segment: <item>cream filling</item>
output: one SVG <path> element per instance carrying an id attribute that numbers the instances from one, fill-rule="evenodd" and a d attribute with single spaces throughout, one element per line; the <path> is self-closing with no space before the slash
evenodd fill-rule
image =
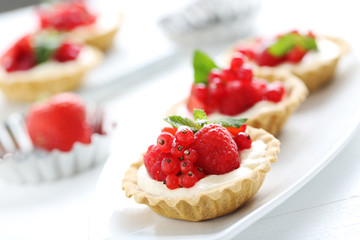
<path id="1" fill-rule="evenodd" d="M 249 149 L 241 151 L 240 157 L 241 161 L 240 167 L 228 173 L 220 175 L 210 175 L 202 179 L 196 183 L 193 187 L 189 188 L 180 188 L 172 190 L 168 189 L 164 183 L 160 182 L 152 179 L 149 175 L 144 165 L 140 167 L 138 171 L 137 178 L 137 184 L 139 188 L 146 192 L 156 196 L 161 196 L 170 198 L 187 196 L 194 195 L 214 189 L 231 183 L 241 178 L 245 177 L 249 174 L 258 166 L 266 160 L 264 157 L 265 155 L 266 145 L 262 140 L 257 140 L 252 143 L 252 147 Z"/>
<path id="2" fill-rule="evenodd" d="M 17 71 L 8 73 L 4 68 L 0 67 L 0 80 L 7 81 L 26 81 L 29 79 L 36 79 L 51 78 L 54 74 L 58 75 L 64 73 L 78 72 L 85 67 L 92 66 L 96 62 L 98 58 L 97 53 L 91 47 L 83 46 L 80 53 L 76 59 L 72 61 L 62 62 L 58 62 L 53 60 L 37 65 L 30 69 L 23 71 Z"/>

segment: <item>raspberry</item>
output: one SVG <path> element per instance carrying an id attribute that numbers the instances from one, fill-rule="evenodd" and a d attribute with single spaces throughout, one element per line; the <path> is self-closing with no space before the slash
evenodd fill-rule
<path id="1" fill-rule="evenodd" d="M 230 82 L 235 80 L 237 78 L 237 74 L 231 69 L 230 68 L 226 69 L 223 69 L 221 75 L 221 79 L 226 82 Z"/>
<path id="2" fill-rule="evenodd" d="M 188 172 L 193 170 L 193 163 L 189 161 L 185 161 L 187 160 L 183 161 L 180 164 L 180 169 L 182 173 L 186 174 Z"/>
<path id="3" fill-rule="evenodd" d="M 157 161 L 163 161 L 161 160 L 170 155 L 165 153 L 164 153 L 158 149 L 156 145 L 151 145 L 148 149 L 147 153 L 144 156 L 144 162 L 145 166 L 149 172 L 151 168 Z"/>
<path id="4" fill-rule="evenodd" d="M 189 148 L 185 150 L 183 156 L 184 160 L 188 161 L 192 163 L 195 163 L 197 161 L 198 157 L 198 153 L 193 149 L 191 148 Z"/>
<path id="5" fill-rule="evenodd" d="M 244 66 L 238 70 L 237 75 L 238 73 L 238 78 L 242 81 L 248 82 L 252 82 L 251 81 L 253 77 L 253 72 L 250 67 Z"/>
<path id="6" fill-rule="evenodd" d="M 193 142 L 194 138 L 194 134 L 192 130 L 188 127 L 180 127 L 177 131 L 175 135 L 176 141 L 180 144 L 184 146 L 188 146 L 189 145 Z"/>
<path id="7" fill-rule="evenodd" d="M 160 134 L 157 140 L 157 145 L 158 149 L 165 153 L 169 153 L 171 150 L 171 146 L 174 139 L 174 136 L 172 134 L 165 132 L 164 132 Z"/>
<path id="8" fill-rule="evenodd" d="M 292 63 L 297 63 L 301 61 L 307 52 L 306 51 L 306 50 L 299 46 L 296 46 L 286 54 L 286 60 Z"/>
<path id="9" fill-rule="evenodd" d="M 269 101 L 276 102 L 280 102 L 285 92 L 283 84 L 280 82 L 273 82 L 272 84 L 268 85 L 266 91 L 265 89 L 265 94 L 264 99 Z"/>
<path id="10" fill-rule="evenodd" d="M 208 90 L 205 84 L 196 84 L 194 88 L 194 92 L 197 99 L 202 102 L 205 103 L 207 99 L 208 95 Z"/>
<path id="11" fill-rule="evenodd" d="M 236 143 L 239 150 L 247 149 L 251 148 L 252 141 L 250 137 L 247 133 L 243 132 L 239 132 L 235 137 L 234 139 Z"/>
<path id="12" fill-rule="evenodd" d="M 164 173 L 168 175 L 173 174 L 177 174 L 179 172 L 180 168 L 180 162 L 177 158 L 173 157 L 165 157 L 161 162 L 161 169 Z"/>
<path id="13" fill-rule="evenodd" d="M 265 49 L 257 58 L 257 64 L 260 66 L 275 66 L 283 62 L 286 59 L 283 57 L 276 57 L 270 54 L 268 50 L 269 49 Z"/>
<path id="14" fill-rule="evenodd" d="M 225 84 L 220 78 L 214 78 L 211 80 L 209 80 L 208 91 L 209 91 L 209 95 L 213 98 L 217 99 L 221 99 L 226 93 L 226 89 Z"/>
<path id="15" fill-rule="evenodd" d="M 172 174 L 170 175 L 168 175 L 165 180 L 165 185 L 166 183 L 167 188 L 171 189 L 175 189 L 179 187 L 179 179 L 176 175 Z"/>
<path id="16" fill-rule="evenodd" d="M 181 145 L 175 141 L 174 141 L 171 146 L 171 153 L 173 156 L 178 158 L 182 156 L 185 150 L 185 147 Z"/>
<path id="17" fill-rule="evenodd" d="M 226 96 L 225 96 L 220 100 L 219 109 L 220 113 L 227 115 L 236 115 L 241 112 L 245 111 L 247 109 L 247 105 L 244 93 L 244 83 L 239 81 L 234 81 L 229 83 L 228 83 L 226 87 Z"/>
<path id="18" fill-rule="evenodd" d="M 221 70 L 214 68 L 216 69 L 212 69 L 208 76 L 208 80 L 209 82 L 215 78 L 221 78 Z"/>
<path id="19" fill-rule="evenodd" d="M 65 42 L 61 44 L 61 45 L 57 50 L 53 58 L 59 62 L 65 62 L 75 60 L 78 56 L 81 50 L 82 46 L 81 44 L 69 43 Z"/>
<path id="20" fill-rule="evenodd" d="M 197 166 L 203 169 L 205 174 L 223 174 L 232 171 L 240 166 L 240 162 L 238 150 L 237 146 L 230 133 L 223 127 L 219 125 L 214 125 L 210 124 L 205 126 L 195 134 L 194 142 L 189 146 L 198 152 L 199 156 L 196 162 Z"/>
<path id="21" fill-rule="evenodd" d="M 184 174 L 180 176 L 180 184 L 182 187 L 189 188 L 195 185 L 195 183 L 199 180 L 196 175 L 191 172 L 186 173 L 188 174 Z"/>
<path id="22" fill-rule="evenodd" d="M 231 61 L 230 66 L 231 66 L 230 68 L 235 72 L 239 70 L 243 65 L 244 63 L 243 54 L 239 53 L 241 52 L 236 52 L 238 53 L 235 53 Z"/>

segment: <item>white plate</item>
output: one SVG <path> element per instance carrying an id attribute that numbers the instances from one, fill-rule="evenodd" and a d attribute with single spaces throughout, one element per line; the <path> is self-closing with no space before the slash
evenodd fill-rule
<path id="1" fill-rule="evenodd" d="M 349 54 L 341 63 L 333 82 L 310 96 L 307 100 L 290 119 L 279 136 L 282 143 L 278 162 L 273 164 L 273 168 L 268 174 L 266 181 L 258 193 L 244 206 L 234 213 L 212 220 L 196 223 L 169 219 L 158 215 L 150 210 L 147 206 L 138 204 L 132 199 L 127 199 L 121 188 L 122 175 L 131 161 L 135 161 L 140 152 L 132 153 L 131 147 L 133 136 L 127 134 L 137 134 L 134 130 L 123 128 L 122 136 L 130 137 L 129 142 L 121 139 L 116 143 L 119 149 L 130 149 L 127 151 L 115 150 L 106 164 L 99 180 L 92 207 L 89 225 L 89 239 L 123 239 L 127 238 L 168 239 L 220 239 L 233 237 L 255 221 L 283 202 L 305 184 L 330 162 L 346 144 L 359 125 L 360 119 L 360 93 L 360 73 L 359 62 L 355 54 Z"/>

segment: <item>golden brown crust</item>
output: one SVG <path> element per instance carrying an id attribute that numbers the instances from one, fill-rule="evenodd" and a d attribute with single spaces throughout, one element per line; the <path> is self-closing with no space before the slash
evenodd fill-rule
<path id="1" fill-rule="evenodd" d="M 103 51 L 107 50 L 112 46 L 114 38 L 116 34 L 121 26 L 123 22 L 123 14 L 118 15 L 118 22 L 113 26 L 115 27 L 111 28 L 107 31 L 103 31 L 97 34 L 90 35 L 83 39 L 86 43 L 95 47 Z"/>
<path id="2" fill-rule="evenodd" d="M 181 219 L 189 221 L 200 221 L 210 219 L 230 213 L 234 211 L 242 205 L 258 191 L 264 181 L 266 174 L 271 168 L 271 162 L 277 161 L 277 154 L 280 150 L 280 142 L 270 134 L 263 130 L 248 127 L 248 131 L 253 141 L 261 140 L 267 145 L 266 152 L 264 157 L 266 160 L 258 166 L 247 175 L 241 178 L 235 180 L 231 183 L 193 196 L 178 197 L 170 198 L 153 195 L 143 191 L 137 186 L 137 175 L 138 169 L 143 165 L 143 156 L 136 162 L 132 164 L 125 174 L 122 187 L 127 197 L 134 197 L 135 201 L 141 204 L 146 204 L 155 212 L 161 215 L 171 218 Z"/>
<path id="3" fill-rule="evenodd" d="M 264 79 L 270 82 L 277 81 L 283 82 L 286 90 L 286 97 L 280 102 L 274 105 L 271 109 L 267 108 L 267 109 L 256 114 L 252 116 L 243 116 L 248 118 L 247 124 L 256 128 L 262 128 L 275 136 L 282 128 L 285 123 L 289 117 L 306 98 L 308 91 L 302 81 L 287 71 L 270 69 L 268 68 L 258 68 L 254 71 L 254 75 L 259 78 Z M 178 108 L 182 105 L 186 104 L 187 99 L 172 106 L 167 112 L 167 116 L 172 115 L 178 115 Z M 211 118 L 211 115 L 208 117 Z"/>
<path id="4" fill-rule="evenodd" d="M 83 63 L 79 63 L 78 66 L 64 69 L 60 64 L 56 71 L 57 72 L 50 72 L 47 74 L 31 74 L 30 71 L 12 74 L 12 73 L 0 76 L 0 88 L 8 100 L 28 102 L 37 100 L 45 95 L 52 95 L 61 92 L 73 90 L 80 86 L 84 75 L 92 68 L 99 64 L 102 58 L 102 53 L 96 49 L 88 46 L 84 46 L 84 50 L 89 51 L 89 58 Z"/>
<path id="5" fill-rule="evenodd" d="M 328 40 L 336 44 L 339 48 L 339 53 L 335 56 L 331 58 L 325 60 L 314 62 L 314 64 L 307 65 L 306 67 L 300 66 L 298 65 L 288 66 L 288 70 L 301 79 L 306 85 L 310 92 L 315 90 L 319 88 L 325 84 L 330 81 L 334 73 L 339 60 L 342 56 L 350 51 L 350 45 L 346 41 L 342 39 L 337 37 L 325 36 L 320 36 L 320 38 Z M 226 57 L 228 63 L 234 50 L 239 43 L 243 43 L 250 46 L 254 39 L 249 39 L 245 39 L 239 42 L 232 47 L 228 52 L 227 50 Z M 278 69 L 278 67 L 271 67 L 263 66 L 265 67 L 260 67 L 254 64 L 254 66 L 258 68 L 273 69 Z"/>

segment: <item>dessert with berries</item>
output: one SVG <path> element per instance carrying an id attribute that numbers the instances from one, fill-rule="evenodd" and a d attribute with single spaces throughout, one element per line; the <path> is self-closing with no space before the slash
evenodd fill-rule
<path id="1" fill-rule="evenodd" d="M 109 130 L 104 122 L 104 113 L 102 108 L 96 107 L 90 104 L 86 105 L 80 97 L 73 93 L 68 92 L 58 94 L 43 102 L 36 103 L 31 106 L 24 120 L 24 124 L 17 125 L 16 128 L 9 128 L 9 136 L 12 136 L 14 144 L 18 146 L 18 150 L 14 152 L 9 149 L 5 149 L 5 154 L 0 150 L 0 177 L 11 182 L 33 183 L 56 180 L 86 170 L 100 162 L 105 160 L 109 152 L 109 143 L 111 135 Z M 5 172 L 6 176 L 1 175 Z"/>
<path id="2" fill-rule="evenodd" d="M 37 14 L 39 21 L 40 28 L 50 30 L 48 29 L 59 31 L 66 32 L 84 41 L 88 44 L 92 45 L 102 50 L 107 50 L 112 44 L 114 38 L 122 22 L 122 15 L 117 16 L 108 12 L 100 13 L 95 13 L 95 11 L 91 11 L 84 1 L 78 0 L 73 1 L 59 2 L 42 5 L 37 8 Z"/>
<path id="3" fill-rule="evenodd" d="M 268 69 L 260 69 L 254 72 L 249 65 L 245 63 L 245 56 L 241 53 L 235 53 L 232 58 L 230 67 L 221 69 L 204 53 L 200 51 L 195 51 L 193 60 L 194 72 L 194 82 L 191 89 L 190 95 L 186 100 L 175 105 L 169 110 L 168 115 L 178 114 L 190 117 L 194 108 L 204 109 L 210 118 L 214 118 L 226 116 L 248 119 L 248 125 L 258 128 L 262 128 L 275 135 L 281 128 L 291 114 L 307 96 L 307 90 L 303 83 L 295 76 L 286 71 L 271 71 Z"/>
<path id="4" fill-rule="evenodd" d="M 0 88 L 8 99 L 18 101 L 33 101 L 42 96 L 75 89 L 80 86 L 82 80 L 86 73 L 100 62 L 102 58 L 102 53 L 97 49 L 69 39 L 63 35 L 54 32 L 43 31 L 32 34 L 27 34 L 15 42 L 0 58 Z"/>
<path id="5" fill-rule="evenodd" d="M 239 52 L 247 56 L 247 60 L 254 66 L 281 69 L 285 69 L 290 71 L 304 81 L 310 91 L 314 90 L 326 83 L 333 75 L 338 62 L 341 56 L 345 54 L 349 49 L 349 45 L 343 40 L 339 38 L 316 35 L 311 31 L 303 34 L 296 30 L 271 38 L 262 37 L 240 41 L 230 52 Z"/>
<path id="6" fill-rule="evenodd" d="M 210 219 L 230 213 L 236 210 L 257 192 L 261 186 L 267 173 L 271 167 L 270 163 L 276 161 L 280 142 L 270 134 L 263 130 L 247 127 L 244 123 L 247 119 L 222 118 L 214 120 L 208 120 L 204 110 L 194 109 L 194 120 L 178 116 L 170 116 L 164 119 L 173 126 L 163 128 L 154 145 L 149 146 L 148 150 L 137 162 L 133 163 L 125 174 L 123 181 L 123 187 L 127 197 L 134 196 L 135 201 L 142 204 L 146 204 L 154 211 L 163 216 L 191 221 L 199 221 Z"/>

